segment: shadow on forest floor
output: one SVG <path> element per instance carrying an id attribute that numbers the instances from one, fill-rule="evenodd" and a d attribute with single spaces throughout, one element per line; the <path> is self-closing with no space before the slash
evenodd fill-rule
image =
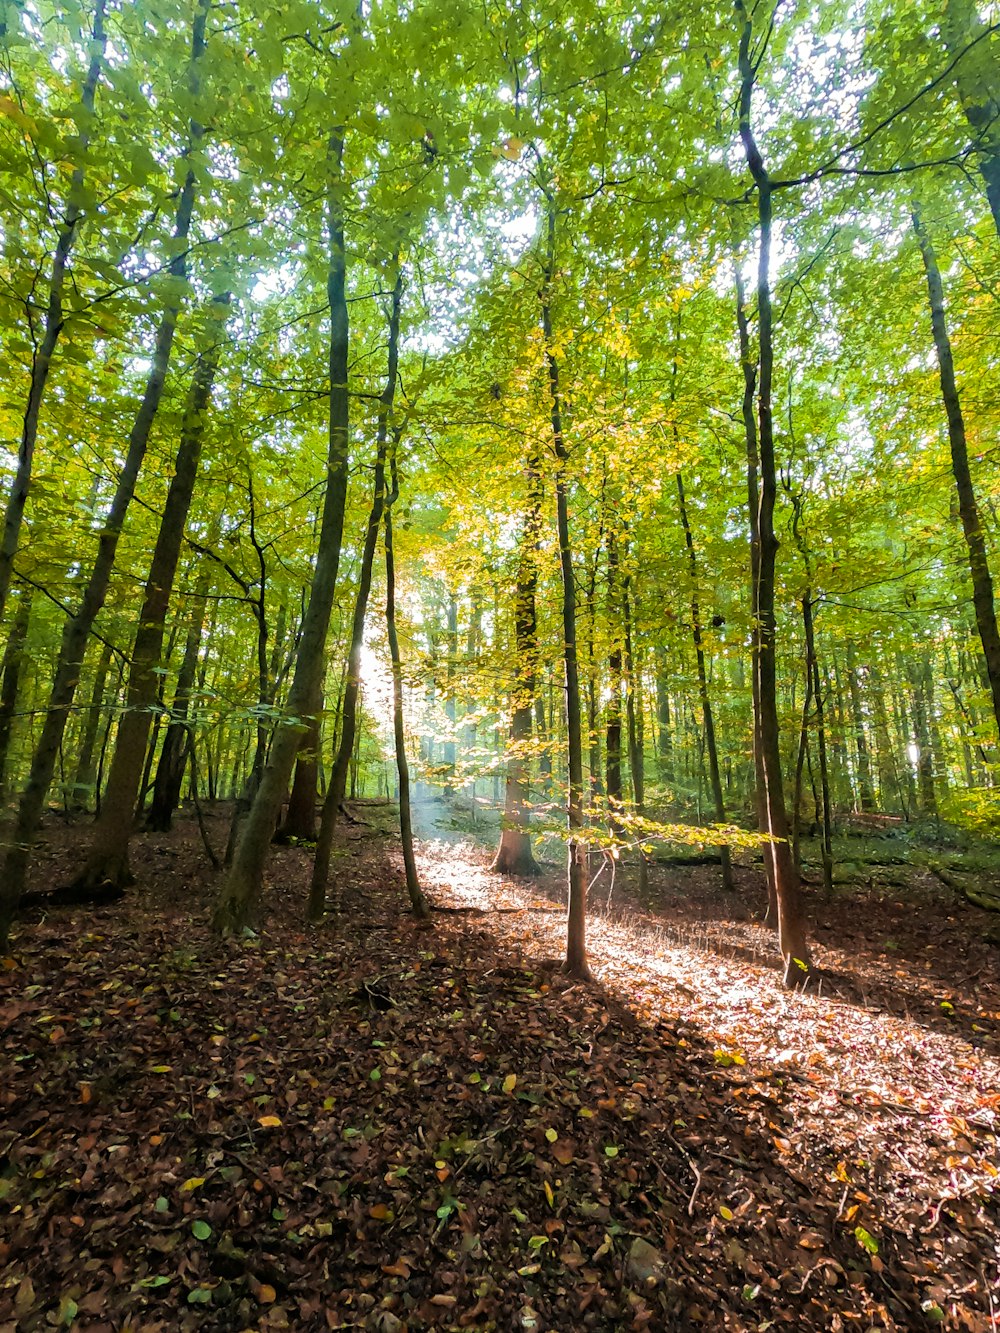
<path id="1" fill-rule="evenodd" d="M 560 956 L 563 924 L 548 895 L 556 886 L 504 882 L 487 871 L 483 852 L 458 842 L 422 844 L 420 869 L 439 912 L 429 932 L 406 917 L 397 848 L 361 825 L 343 831 L 335 864 L 344 914 L 317 932 L 300 925 L 310 858 L 301 847 L 275 850 L 263 934 L 219 942 L 204 926 L 214 884 L 199 854 L 197 830 L 185 819 L 169 837 L 136 839 L 137 890 L 119 907 L 89 914 L 79 909 L 22 925 L 0 979 L 5 1077 L 0 1087 L 0 1328 L 31 1330 L 59 1323 L 89 1329 L 366 1329 L 384 1333 L 431 1328 L 522 1330 L 731 1329 L 991 1329 L 1000 1226 L 991 1170 L 1000 1069 L 960 1038 L 820 996 L 788 995 L 768 967 L 674 940 L 644 917 L 596 912 L 590 931 L 597 986 L 569 985 L 551 962 Z M 77 856 L 80 828 L 53 830 L 51 858 L 36 867 L 43 883 Z"/>

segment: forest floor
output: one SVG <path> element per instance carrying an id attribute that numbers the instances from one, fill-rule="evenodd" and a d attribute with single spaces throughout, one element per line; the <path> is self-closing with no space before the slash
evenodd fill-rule
<path id="1" fill-rule="evenodd" d="M 436 910 L 431 930 L 407 915 L 397 846 L 385 808 L 365 806 L 342 835 L 333 866 L 342 913 L 316 931 L 301 924 L 310 856 L 305 848 L 275 848 L 261 932 L 222 942 L 207 930 L 214 880 L 188 818 L 171 835 L 135 839 L 136 889 L 118 906 L 29 915 L 0 965 L 0 1329 L 175 1330 L 529 1330 L 1000 1330 L 1000 976 L 1000 954 L 984 933 L 989 919 L 921 869 L 855 880 L 811 905 L 822 987 L 804 996 L 782 990 L 771 936 L 751 919 L 762 894 L 758 871 L 740 869 L 737 901 L 721 896 L 714 867 L 653 866 L 642 902 L 627 874 L 603 871 L 593 891 L 590 943 L 597 985 L 570 984 L 557 971 L 563 935 L 559 867 L 532 883 L 504 881 L 488 872 L 488 854 L 438 809 L 425 810 L 419 867 Z M 67 881 L 87 830 L 52 818 L 36 867 L 36 888 Z M 209 814 L 210 835 L 221 844 L 228 810 Z"/>

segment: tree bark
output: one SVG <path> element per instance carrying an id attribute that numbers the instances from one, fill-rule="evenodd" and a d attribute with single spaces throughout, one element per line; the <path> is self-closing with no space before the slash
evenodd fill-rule
<path id="1" fill-rule="evenodd" d="M 209 344 L 198 356 L 183 416 L 174 472 L 170 482 L 149 570 L 131 658 L 125 710 L 119 722 L 118 733 L 101 810 L 86 863 L 74 882 L 74 888 L 81 891 L 107 883 L 125 889 L 132 881 L 128 855 L 154 703 L 161 683 L 160 668 L 165 625 L 187 519 L 196 483 L 212 389 L 219 362 L 230 296 L 216 296 L 209 322 Z"/>
<path id="2" fill-rule="evenodd" d="M 374 562 L 385 504 L 385 467 L 389 420 L 393 405 L 398 374 L 399 336 L 403 281 L 401 270 L 397 275 L 392 295 L 389 315 L 387 373 L 378 411 L 376 447 L 372 502 L 367 524 L 352 623 L 352 630 L 341 712 L 340 740 L 323 807 L 313 866 L 307 912 L 309 920 L 320 921 L 325 910 L 330 858 L 336 822 L 345 796 L 349 767 L 354 749 L 357 727 L 357 714 L 361 683 L 361 665 L 365 624 L 371 588 Z"/>
<path id="3" fill-rule="evenodd" d="M 973 603 L 998 732 L 1000 737 L 1000 632 L 997 625 L 992 575 L 990 570 L 986 543 L 970 469 L 965 425 L 955 373 L 953 355 L 946 320 L 943 286 L 934 248 L 918 207 L 914 206 L 911 216 L 923 261 L 928 291 L 932 331 L 938 361 L 941 392 L 946 414 L 953 473 L 968 556 L 973 592 Z"/>
<path id="4" fill-rule="evenodd" d="M 617 535 L 613 526 L 608 526 L 606 538 L 608 581 L 607 622 L 610 644 L 608 657 L 609 695 L 606 708 L 605 767 L 610 831 L 613 837 L 618 838 L 622 835 L 622 825 L 615 815 L 623 809 L 622 763 L 623 656 L 619 622 L 621 618 L 619 558 Z"/>
<path id="5" fill-rule="evenodd" d="M 641 707 L 641 692 L 632 632 L 632 574 L 626 569 L 622 583 L 622 607 L 624 647 L 624 665 L 626 686 L 625 705 L 629 763 L 634 813 L 641 820 L 645 814 L 645 781 L 643 721 Z M 644 898 L 648 888 L 648 864 L 642 827 L 637 830 L 636 839 L 638 847 L 638 893 Z M 627 561 L 628 551 L 626 543 L 625 557 Z"/>
<path id="6" fill-rule="evenodd" d="M 16 468 L 6 506 L 0 548 L 0 622 L 4 615 L 30 483 L 42 404 L 54 354 L 65 323 L 63 298 L 69 260 L 84 214 L 80 205 L 85 177 L 84 164 L 90 140 L 89 125 L 94 113 L 95 97 L 106 48 L 105 18 L 106 0 L 97 0 L 90 44 L 91 57 L 80 95 L 80 102 L 85 114 L 80 118 L 75 150 L 80 160 L 72 174 L 66 211 L 57 238 L 48 284 L 48 299 L 40 340 L 33 339 L 30 385 L 24 413 Z"/>
<path id="7" fill-rule="evenodd" d="M 862 707 L 859 673 L 854 657 L 853 643 L 848 645 L 846 668 L 857 759 L 859 803 L 862 812 L 870 812 L 874 810 L 875 804 L 871 773 L 871 760 Z"/>
<path id="8" fill-rule="evenodd" d="M 146 819 L 146 826 L 150 831 L 167 832 L 171 828 L 173 814 L 179 802 L 190 739 L 189 715 L 201 644 L 209 582 L 208 571 L 205 566 L 198 579 L 180 667 L 175 687 L 169 722 L 164 738 L 153 786 L 153 793 Z"/>
<path id="9" fill-rule="evenodd" d="M 430 908 L 421 888 L 415 859 L 411 815 L 409 772 L 405 743 L 402 670 L 395 611 L 395 560 L 391 511 L 400 493 L 395 446 L 390 460 L 391 488 L 384 508 L 384 542 L 386 562 L 386 624 L 390 651 L 393 691 L 393 725 L 399 792 L 400 833 L 407 891 L 414 914 L 421 921 L 430 921 Z"/>
<path id="10" fill-rule="evenodd" d="M 0 806 L 6 804 L 8 787 L 8 769 L 10 742 L 19 689 L 20 676 L 29 626 L 32 598 L 31 589 L 24 588 L 17 599 L 17 608 L 4 650 L 2 666 L 2 683 L 0 687 Z"/>
<path id="11" fill-rule="evenodd" d="M 528 500 L 521 537 L 514 617 L 516 666 L 507 765 L 503 824 L 498 849 L 490 869 L 498 873 L 517 876 L 533 876 L 540 872 L 533 855 L 529 825 L 530 819 L 529 754 L 532 735 L 532 706 L 536 690 L 538 654 L 536 601 L 537 583 L 537 555 L 541 524 L 541 490 L 537 459 L 531 457 L 527 463 Z"/>
<path id="12" fill-rule="evenodd" d="M 792 858 L 782 776 L 776 684 L 775 566 L 778 543 L 773 522 L 777 485 L 773 435 L 772 392 L 774 361 L 770 274 L 772 214 L 772 186 L 751 126 L 750 117 L 755 74 L 750 54 L 752 22 L 741 0 L 737 0 L 736 9 L 743 23 L 739 47 L 740 97 L 739 132 L 757 195 L 759 239 L 757 291 L 759 354 L 757 394 L 757 435 L 759 470 L 759 499 L 756 518 L 756 532 L 759 550 L 752 608 L 758 635 L 754 664 L 757 687 L 757 729 L 764 786 L 763 814 L 769 842 L 765 849 L 765 859 L 770 861 L 777 907 L 779 946 L 784 964 L 784 983 L 791 987 L 806 979 L 811 968 L 799 878 Z"/>
<path id="13" fill-rule="evenodd" d="M 555 275 L 556 211 L 554 196 L 547 192 L 547 242 L 540 299 L 543 341 L 549 391 L 552 438 L 556 462 L 555 481 L 557 523 L 562 589 L 562 619 L 567 731 L 568 790 L 567 795 L 568 853 L 568 897 L 567 944 L 564 968 L 569 976 L 584 980 L 592 979 L 586 948 L 586 918 L 589 871 L 587 847 L 583 837 L 583 767 L 582 716 L 576 636 L 576 590 L 570 537 L 567 464 L 568 458 L 563 429 L 563 413 L 559 367 L 554 340 L 552 314 L 552 291 Z"/>
<path id="14" fill-rule="evenodd" d="M 339 570 L 347 492 L 350 443 L 348 375 L 349 336 L 342 168 L 344 143 L 342 128 L 335 128 L 329 138 L 327 207 L 329 232 L 327 295 L 330 312 L 329 364 L 329 432 L 326 489 L 316 565 L 297 652 L 295 671 L 284 718 L 278 724 L 260 785 L 241 834 L 232 865 L 222 885 L 214 916 L 216 930 L 237 930 L 249 922 L 260 894 L 263 875 L 278 814 L 301 741 L 302 726 L 300 714 L 306 713 L 322 678 L 325 646 Z"/>
<path id="15" fill-rule="evenodd" d="M 946 0 L 941 31 L 947 52 L 955 62 L 955 83 L 966 120 L 973 135 L 988 201 L 997 233 L 1000 238 L 1000 52 L 995 32 L 991 33 L 980 17 L 974 0 Z"/>
<path id="16" fill-rule="evenodd" d="M 690 600 L 692 623 L 692 639 L 695 650 L 698 684 L 715 818 L 718 823 L 724 823 L 726 818 L 725 805 L 711 697 L 708 684 L 699 593 L 697 556 L 687 510 L 682 474 L 678 471 L 676 478 L 680 518 L 684 535 L 691 586 Z M 723 886 L 726 893 L 732 893 L 734 889 L 730 849 L 727 844 L 718 844 Z"/>

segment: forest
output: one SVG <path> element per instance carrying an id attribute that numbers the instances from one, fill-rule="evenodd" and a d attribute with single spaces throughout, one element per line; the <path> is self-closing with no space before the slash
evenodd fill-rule
<path id="1" fill-rule="evenodd" d="M 1000 641 L 994 585 L 1000 545 L 1000 9 L 995 0 L 436 0 L 0 0 L 0 1330 L 315 1330 L 954 1330 L 1000 1333 Z"/>

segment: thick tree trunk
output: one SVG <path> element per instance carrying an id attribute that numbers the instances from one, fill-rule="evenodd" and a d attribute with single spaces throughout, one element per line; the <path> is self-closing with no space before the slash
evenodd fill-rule
<path id="1" fill-rule="evenodd" d="M 706 666 L 700 605 L 697 556 L 687 510 L 682 474 L 678 472 L 676 478 L 680 518 L 684 535 L 691 586 L 690 601 L 692 621 L 692 638 L 695 651 L 699 693 L 715 818 L 718 823 L 724 823 L 726 819 L 725 805 L 714 720 Z M 734 890 L 730 849 L 727 844 L 719 844 L 723 889 L 731 894 Z"/>
<path id="2" fill-rule="evenodd" d="M 567 795 L 568 849 L 568 908 L 565 971 L 574 978 L 591 980 L 586 947 L 586 920 L 589 865 L 587 846 L 583 838 L 583 769 L 582 714 L 576 636 L 576 590 L 569 525 L 567 454 L 563 430 L 563 414 L 559 368 L 554 339 L 551 305 L 555 268 L 556 207 L 552 195 L 547 196 L 547 247 L 541 294 L 541 317 L 550 402 L 550 417 L 556 466 L 555 479 L 557 523 L 562 589 L 562 619 L 567 733 L 568 791 Z"/>
<path id="3" fill-rule="evenodd" d="M 532 733 L 532 705 L 536 689 L 538 651 L 536 604 L 537 578 L 537 553 L 541 524 L 541 491 L 537 459 L 531 458 L 527 464 L 528 502 L 521 538 L 514 618 L 516 667 L 507 766 L 504 815 L 499 847 L 490 868 L 499 874 L 530 876 L 540 873 L 533 855 L 529 825 L 530 792 L 529 777 L 529 756 Z"/>
<path id="4" fill-rule="evenodd" d="M 385 504 L 385 467 L 389 420 L 394 400 L 398 371 L 399 330 L 403 283 L 401 271 L 397 276 L 389 315 L 387 375 L 379 406 L 372 502 L 367 524 L 352 623 L 352 634 L 345 677 L 339 743 L 323 807 L 319 835 L 314 858 L 307 912 L 309 920 L 320 921 L 325 910 L 330 858 L 336 822 L 345 796 L 349 768 L 354 750 L 357 731 L 357 714 L 361 683 L 361 666 L 365 624 L 371 588 L 374 562 Z"/>
<path id="5" fill-rule="evenodd" d="M 131 502 L 153 423 L 162 397 L 180 307 L 173 295 L 161 316 L 143 398 L 131 431 L 125 460 L 99 541 L 97 555 L 77 611 L 67 622 L 64 629 L 46 716 L 26 787 L 21 798 L 13 841 L 6 858 L 0 888 L 0 945 L 5 941 L 25 884 L 30 857 L 52 779 L 69 711 L 72 707 L 86 645 L 92 626 L 106 598 L 122 526 Z M 188 170 L 180 193 L 173 236 L 176 253 L 169 266 L 170 277 L 183 281 L 186 277 L 186 243 L 190 230 L 195 194 L 195 172 Z M 208 0 L 201 0 L 194 21 L 191 69 L 192 85 L 197 83 L 197 67 L 204 49 Z M 203 140 L 203 128 L 192 120 L 190 128 L 190 151 L 196 151 Z"/>
<path id="6" fill-rule="evenodd" d="M 779 946 L 784 964 L 784 983 L 791 987 L 807 977 L 811 967 L 799 879 L 791 853 L 782 774 L 776 684 L 775 569 L 778 542 L 773 522 L 777 486 L 772 417 L 773 341 L 770 277 L 772 210 L 771 183 L 749 122 L 755 73 L 750 54 L 752 23 L 741 0 L 737 0 L 737 12 L 743 19 L 739 57 L 741 84 L 739 130 L 757 195 L 759 236 L 759 253 L 757 291 L 759 349 L 759 379 L 757 387 L 757 439 L 759 454 L 759 501 L 755 523 L 759 552 L 752 610 L 759 631 L 754 663 L 757 686 L 757 729 L 764 786 L 763 812 L 769 841 L 764 857 L 770 860 L 777 908 Z"/>
<path id="7" fill-rule="evenodd" d="M 229 294 L 215 298 L 209 322 L 208 345 L 198 357 L 182 421 L 174 474 L 170 481 L 147 579 L 137 632 L 132 651 L 125 711 L 119 722 L 117 739 L 101 810 L 87 859 L 73 886 L 80 891 L 108 883 L 122 889 L 132 882 L 128 855 L 154 703 L 162 681 L 160 670 L 165 625 L 187 519 L 196 483 L 207 414 L 219 361 Z"/>
<path id="8" fill-rule="evenodd" d="M 970 469 L 965 425 L 955 374 L 952 350 L 946 322 L 943 287 L 935 252 L 918 208 L 914 207 L 911 217 L 923 260 L 930 304 L 932 332 L 938 360 L 941 391 L 946 414 L 953 472 L 968 555 L 973 592 L 973 602 L 997 728 L 1000 736 L 1000 632 L 997 625 L 993 585 L 986 544 Z"/>
<path id="9" fill-rule="evenodd" d="M 83 114 L 79 116 L 75 151 L 79 161 L 72 174 L 64 219 L 59 231 L 48 281 L 48 299 L 40 337 L 33 347 L 29 391 L 23 417 L 17 464 L 6 506 L 0 545 L 0 622 L 3 617 L 10 585 L 30 483 L 41 410 L 53 358 L 64 324 L 63 298 L 69 261 L 83 215 L 79 200 L 83 197 L 85 175 L 84 164 L 90 141 L 89 125 L 94 113 L 95 98 L 106 48 L 105 18 L 106 0 L 97 0 L 90 45 L 91 58 L 80 95 Z"/>
<path id="10" fill-rule="evenodd" d="M 294 676 L 287 702 L 286 717 L 277 726 L 263 777 L 240 837 L 230 869 L 222 886 L 213 919 L 218 930 L 237 930 L 249 922 L 261 890 L 263 873 L 278 815 L 302 736 L 300 716 L 314 699 L 323 674 L 325 646 L 338 575 L 347 495 L 350 441 L 348 375 L 349 342 L 342 167 L 344 142 L 342 129 L 337 128 L 330 135 L 328 186 L 329 254 L 327 293 L 330 312 L 329 367 L 329 438 L 326 489 L 316 565 L 298 647 Z"/>
<path id="11" fill-rule="evenodd" d="M 8 785 L 8 768 L 10 743 L 19 689 L 20 674 L 24 657 L 24 648 L 28 633 L 32 598 L 31 590 L 24 588 L 17 600 L 17 607 L 4 651 L 2 666 L 2 683 L 0 687 L 0 806 L 6 804 Z"/>

